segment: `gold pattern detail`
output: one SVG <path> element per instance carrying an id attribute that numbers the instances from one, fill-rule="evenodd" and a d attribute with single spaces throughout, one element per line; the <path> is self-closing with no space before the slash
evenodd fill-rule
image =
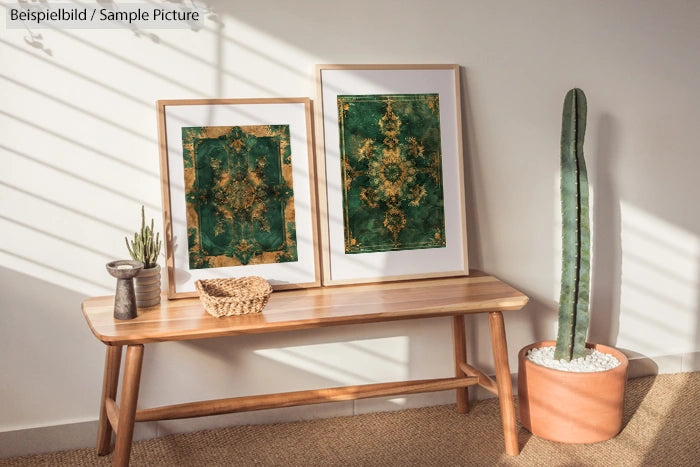
<path id="1" fill-rule="evenodd" d="M 393 111 L 391 103 L 391 100 L 388 100 L 387 107 L 385 114 L 380 120 L 379 125 L 384 135 L 384 144 L 391 149 L 395 148 L 398 144 L 398 135 L 400 130 L 401 122 L 398 116 Z"/>
<path id="2" fill-rule="evenodd" d="M 414 231 L 408 232 L 411 237 L 404 237 L 402 233 L 410 224 L 406 207 L 434 209 L 435 197 L 432 179 L 441 191 L 442 181 L 442 171 L 440 147 L 434 144 L 433 127 L 418 130 L 415 134 L 425 135 L 427 143 L 411 135 L 416 120 L 401 112 L 412 112 L 411 107 L 404 107 L 403 96 L 369 96 L 370 98 L 379 97 L 384 105 L 383 112 L 372 119 L 378 126 L 379 133 L 357 131 L 351 126 L 346 127 L 344 121 L 349 113 L 358 120 L 365 115 L 372 115 L 372 111 L 363 109 L 354 116 L 354 102 L 344 102 L 338 97 L 338 106 L 340 119 L 342 180 L 345 200 L 345 251 L 351 253 L 368 251 L 376 245 L 364 245 L 366 231 L 381 231 L 382 227 L 391 239 L 388 243 L 393 243 L 393 247 L 384 245 L 384 250 L 414 248 L 417 243 L 408 244 L 405 238 L 415 238 Z M 380 208 L 384 218 L 376 218 L 369 223 L 350 228 L 348 205 L 352 203 L 353 212 L 357 212 L 357 195 L 362 206 L 373 210 Z M 436 232 L 427 230 L 424 245 L 444 245 L 444 235 L 439 228 Z M 439 114 L 439 96 L 426 98 L 426 113 Z M 343 152 L 350 147 L 354 148 L 352 156 Z M 410 133 L 404 140 L 401 132 Z M 351 99 L 355 96 L 342 96 Z M 406 115 L 405 122 L 401 118 Z M 443 210 L 441 204 L 437 208 Z M 377 102 L 371 99 L 367 102 Z"/>
<path id="3" fill-rule="evenodd" d="M 375 144 L 372 139 L 366 138 L 363 142 L 362 146 L 358 150 L 358 160 L 371 159 L 374 154 L 375 150 Z"/>
<path id="4" fill-rule="evenodd" d="M 406 219 L 405 215 L 402 210 L 401 210 L 393 205 L 385 214 L 384 225 L 387 230 L 391 233 L 395 243 L 398 241 L 398 236 L 404 228 L 406 224 Z"/>

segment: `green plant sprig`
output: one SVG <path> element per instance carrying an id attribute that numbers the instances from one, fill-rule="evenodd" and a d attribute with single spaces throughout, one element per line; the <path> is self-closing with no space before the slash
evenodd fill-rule
<path id="1" fill-rule="evenodd" d="M 125 237 L 126 246 L 133 260 L 143 262 L 145 269 L 152 268 L 157 265 L 157 260 L 161 250 L 162 244 L 158 233 L 154 234 L 154 221 L 152 218 L 150 226 L 146 225 L 145 220 L 145 209 L 142 205 L 142 223 L 140 232 L 136 232 L 133 239 L 130 244 L 128 237 Z"/>

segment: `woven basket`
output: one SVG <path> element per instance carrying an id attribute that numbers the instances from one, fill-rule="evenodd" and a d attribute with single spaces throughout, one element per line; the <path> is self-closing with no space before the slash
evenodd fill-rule
<path id="1" fill-rule="evenodd" d="M 238 315 L 261 312 L 267 303 L 273 289 L 265 279 L 255 276 L 250 277 L 219 279 L 197 280 L 195 286 L 199 294 L 202 303 L 208 313 L 216 317 Z"/>

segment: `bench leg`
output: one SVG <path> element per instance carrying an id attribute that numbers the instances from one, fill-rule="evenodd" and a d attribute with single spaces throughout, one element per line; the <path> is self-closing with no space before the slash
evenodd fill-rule
<path id="1" fill-rule="evenodd" d="M 143 356 L 143 345 L 139 344 L 137 345 L 128 345 L 126 355 L 121 401 L 119 411 L 118 424 L 113 462 L 113 466 L 128 466 L 133 437 L 135 418 L 140 381 Z"/>
<path id="2" fill-rule="evenodd" d="M 496 381 L 503 425 L 506 455 L 518 455 L 519 451 L 516 422 L 510 373 L 507 350 L 506 337 L 503 317 L 501 312 L 489 312 L 489 323 L 496 374 Z"/>
<path id="3" fill-rule="evenodd" d="M 466 342 L 464 322 L 464 314 L 452 317 L 453 339 L 455 371 L 455 376 L 459 377 L 466 376 L 460 366 L 462 363 L 466 363 L 467 354 L 466 351 Z M 469 412 L 469 400 L 468 387 L 464 387 L 456 389 L 456 396 L 457 412 L 462 414 Z"/>
<path id="4" fill-rule="evenodd" d="M 106 353 L 102 392 L 100 408 L 100 415 L 98 427 L 97 452 L 98 455 L 107 455 L 111 450 L 111 439 L 113 431 L 107 416 L 105 403 L 107 399 L 116 399 L 122 352 L 122 346 L 107 346 Z"/>

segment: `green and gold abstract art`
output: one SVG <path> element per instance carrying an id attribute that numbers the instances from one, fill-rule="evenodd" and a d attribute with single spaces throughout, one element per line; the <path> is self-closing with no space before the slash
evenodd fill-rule
<path id="1" fill-rule="evenodd" d="M 345 252 L 349 254 L 360 253 L 445 247 L 445 217 L 444 213 L 439 103 L 439 94 L 389 94 L 385 95 L 337 95 L 340 138 L 340 153 L 342 176 Z"/>
<path id="2" fill-rule="evenodd" d="M 297 250 L 289 125 L 254 125 L 240 126 L 182 127 L 189 259 L 190 269 L 276 263 L 297 261 Z"/>

